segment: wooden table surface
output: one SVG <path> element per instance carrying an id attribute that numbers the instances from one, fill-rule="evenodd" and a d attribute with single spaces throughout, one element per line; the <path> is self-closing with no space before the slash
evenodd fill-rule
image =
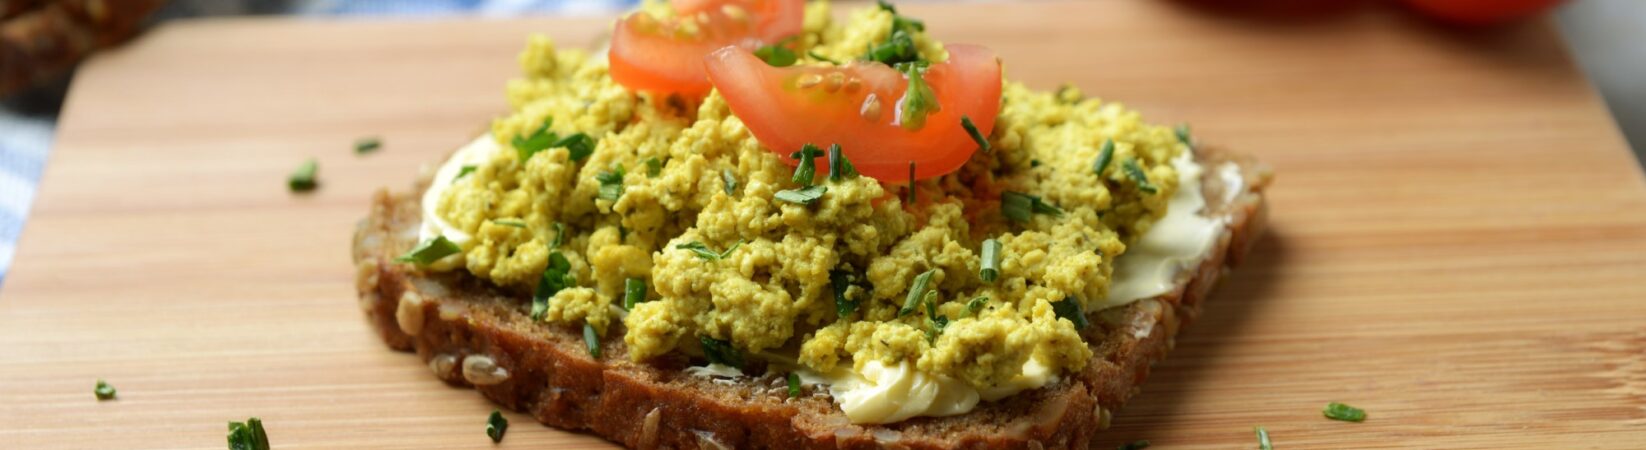
<path id="1" fill-rule="evenodd" d="M 1540 22 L 1474 37 L 1445 32 L 1380 7 L 1311 22 L 1270 21 L 1221 15 L 1160 1 L 908 6 L 943 40 L 988 44 L 1004 56 L 1008 76 L 1045 89 L 1071 81 L 1093 95 L 1125 102 L 1160 123 L 1192 122 L 1200 139 L 1254 153 L 1276 167 L 1271 232 L 1210 303 L 1096 448 L 1147 438 L 1158 448 L 1254 448 L 1253 425 L 1267 426 L 1277 448 L 1646 448 L 1646 184 L 1600 101 L 1574 68 L 1554 30 Z M 0 302 L 0 448 L 224 448 L 225 422 L 260 416 L 277 448 L 493 448 L 482 429 L 492 405 L 471 391 L 446 387 L 412 355 L 388 351 L 369 330 L 356 306 L 347 242 L 371 192 L 383 186 L 405 189 L 416 170 L 470 139 L 506 108 L 501 92 L 529 32 L 549 33 L 565 46 L 586 45 L 608 19 L 525 19 L 494 21 L 219 20 L 171 23 L 85 65 L 72 86 L 53 154 Z M 595 438 L 540 426 L 514 413 L 504 447 L 609 445 Z M 289 171 L 309 156 L 320 159 L 321 190 L 292 196 L 283 184 Z M 1360 424 L 1324 420 L 1319 409 L 1331 400 L 1367 408 L 1370 419 Z M 384 137 L 377 154 L 355 156 L 350 143 L 364 134 Z M 98 403 L 91 393 L 98 377 L 119 387 L 119 400 Z"/>

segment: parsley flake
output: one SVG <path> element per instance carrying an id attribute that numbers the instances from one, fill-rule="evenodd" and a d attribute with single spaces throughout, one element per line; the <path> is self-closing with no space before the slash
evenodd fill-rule
<path id="1" fill-rule="evenodd" d="M 462 252 L 460 247 L 443 236 L 438 236 L 434 238 L 424 242 L 396 259 L 397 262 L 410 263 L 420 266 L 426 266 L 448 256 Z"/>
<path id="2" fill-rule="evenodd" d="M 663 165 L 662 161 L 655 157 L 649 157 L 643 162 L 646 167 L 646 172 L 648 177 L 653 178 L 657 177 L 661 172 Z"/>
<path id="3" fill-rule="evenodd" d="M 1052 303 L 1056 316 L 1061 319 L 1066 319 L 1073 323 L 1075 330 L 1083 329 L 1089 325 L 1079 298 L 1071 296 L 1060 301 Z"/>
<path id="4" fill-rule="evenodd" d="M 568 259 L 561 253 L 557 251 L 549 254 L 545 269 L 534 292 L 533 301 L 530 317 L 534 320 L 542 320 L 548 308 L 548 303 L 550 299 L 562 290 L 576 285 L 576 278 L 571 272 L 571 266 Z"/>
<path id="5" fill-rule="evenodd" d="M 811 205 L 821 198 L 828 188 L 822 185 L 815 185 L 803 188 L 784 190 L 775 193 L 774 198 L 778 200 L 804 205 Z"/>
<path id="6" fill-rule="evenodd" d="M 1135 159 L 1129 159 L 1122 163 L 1122 168 L 1126 175 L 1136 183 L 1139 191 L 1150 194 L 1154 194 L 1158 192 L 1157 187 L 1150 183 L 1146 173 L 1137 162 Z"/>
<path id="7" fill-rule="evenodd" d="M 613 171 L 605 171 L 596 175 L 596 180 L 600 183 L 597 198 L 606 200 L 615 201 L 619 199 L 624 192 L 623 178 L 627 174 L 623 165 L 620 163 L 615 165 Z"/>

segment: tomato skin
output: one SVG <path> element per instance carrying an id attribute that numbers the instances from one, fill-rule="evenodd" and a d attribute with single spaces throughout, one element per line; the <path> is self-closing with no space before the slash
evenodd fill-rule
<path id="1" fill-rule="evenodd" d="M 1450 23 L 1473 26 L 1493 25 L 1532 16 L 1556 5 L 1563 0 L 1403 0 L 1408 6 L 1430 17 Z"/>
<path id="2" fill-rule="evenodd" d="M 674 4 L 678 16 L 669 20 L 661 21 L 643 12 L 634 13 L 618 22 L 613 33 L 608 58 L 612 79 L 632 90 L 702 96 L 712 88 L 703 69 L 703 57 L 719 48 L 731 46 L 753 49 L 802 32 L 804 0 L 679 0 Z"/>
<path id="3" fill-rule="evenodd" d="M 897 107 L 909 84 L 902 73 L 882 63 L 855 62 L 843 67 L 804 66 L 772 68 L 744 48 L 728 47 L 709 55 L 707 64 L 710 80 L 762 145 L 794 164 L 787 156 L 809 142 L 823 148 L 840 143 L 842 151 L 860 173 L 887 182 L 907 181 L 910 161 L 915 164 L 915 179 L 926 179 L 953 172 L 966 163 L 979 146 L 961 126 L 961 117 L 968 117 L 984 136 L 992 132 L 999 111 L 1002 86 L 1000 63 L 993 52 L 986 47 L 959 44 L 947 46 L 949 61 L 930 66 L 923 77 L 940 107 L 928 115 L 924 126 L 912 131 L 901 126 Z M 805 86 L 805 80 L 828 80 L 833 76 L 840 80 L 831 91 L 828 81 Z M 879 114 L 870 113 L 872 103 L 878 103 Z"/>

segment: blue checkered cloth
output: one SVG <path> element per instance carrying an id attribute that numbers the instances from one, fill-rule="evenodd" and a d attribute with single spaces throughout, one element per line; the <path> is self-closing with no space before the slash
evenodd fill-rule
<path id="1" fill-rule="evenodd" d="M 320 16 L 425 16 L 466 15 L 493 16 L 532 15 L 585 15 L 610 13 L 633 8 L 640 0 L 310 0 L 174 0 L 156 15 L 161 20 L 181 17 L 250 14 L 290 14 Z M 50 152 L 55 126 L 55 117 L 24 114 L 0 106 L 0 282 L 9 271 L 17 241 L 29 212 L 44 165 Z"/>

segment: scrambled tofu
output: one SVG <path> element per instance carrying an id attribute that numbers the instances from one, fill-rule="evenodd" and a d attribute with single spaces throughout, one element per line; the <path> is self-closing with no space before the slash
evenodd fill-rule
<path id="1" fill-rule="evenodd" d="M 461 269 L 505 287 L 535 292 L 557 253 L 572 285 L 554 293 L 541 317 L 548 321 L 591 325 L 602 333 L 622 332 L 632 358 L 643 360 L 674 351 L 697 352 L 699 336 L 726 341 L 743 351 L 796 355 L 798 363 L 819 371 L 871 361 L 913 361 L 921 371 L 953 377 L 984 389 L 1016 376 L 1031 357 L 1058 371 L 1081 370 L 1092 354 L 1069 319 L 1059 318 L 1053 304 L 1067 299 L 1092 306 L 1105 297 L 1115 259 L 1164 212 L 1178 180 L 1170 161 L 1185 150 L 1169 128 L 1144 124 L 1136 112 L 1065 89 L 1046 93 L 1007 81 L 990 153 L 978 152 L 960 171 L 916 184 L 916 203 L 906 204 L 908 183 L 860 177 L 832 182 L 818 203 L 802 205 L 774 200 L 776 191 L 793 188 L 792 168 L 759 144 L 717 93 L 696 104 L 627 91 L 609 78 L 604 61 L 577 50 L 558 50 L 548 38 L 536 36 L 519 57 L 523 78 L 508 83 L 507 94 L 513 113 L 492 123 L 491 136 L 504 150 L 452 184 L 434 213 L 474 238 L 462 244 Z M 866 7 L 844 25 L 829 23 L 826 3 L 813 2 L 801 46 L 832 60 L 852 60 L 887 33 L 893 14 Z M 582 133 L 594 139 L 593 153 L 576 161 L 571 148 L 551 148 L 522 159 L 512 143 L 530 137 L 546 124 L 558 137 Z M 1002 216 L 1001 199 L 1005 190 L 1036 196 L 1062 214 L 1041 213 L 1017 223 Z M 929 271 L 934 311 L 947 322 L 939 329 L 925 309 L 899 315 L 917 277 Z M 986 283 L 980 276 L 980 242 L 991 237 L 1002 245 L 998 280 Z M 644 280 L 647 300 L 620 317 L 627 279 Z M 934 60 L 942 60 L 942 44 L 919 32 L 915 43 Z M 1112 163 L 1094 175 L 1094 162 L 1112 139 Z M 1139 175 L 1149 180 L 1153 192 L 1140 188 Z M 801 64 L 824 64 L 805 55 Z"/>

